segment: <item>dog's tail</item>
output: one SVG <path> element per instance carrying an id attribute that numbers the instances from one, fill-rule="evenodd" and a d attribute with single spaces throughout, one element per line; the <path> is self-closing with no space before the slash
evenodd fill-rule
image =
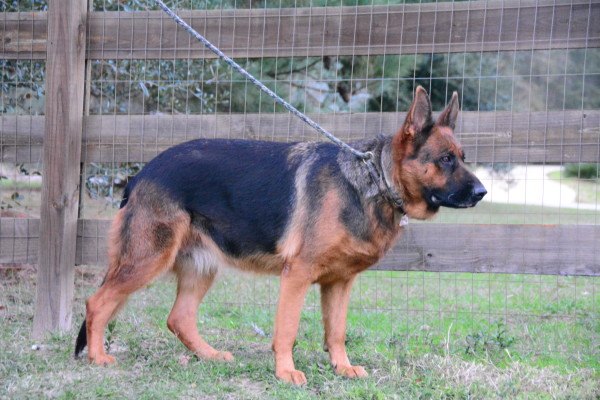
<path id="1" fill-rule="evenodd" d="M 84 319 L 84 320 L 78 334 L 76 341 L 75 350 L 74 354 L 75 358 L 78 358 L 80 354 L 87 345 L 87 338 L 86 319 Z"/>

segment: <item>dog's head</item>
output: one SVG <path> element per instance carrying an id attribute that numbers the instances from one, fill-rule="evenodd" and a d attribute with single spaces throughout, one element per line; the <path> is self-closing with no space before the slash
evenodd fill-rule
<path id="1" fill-rule="evenodd" d="M 394 137 L 392 143 L 393 174 L 394 184 L 398 186 L 405 202 L 405 210 L 410 217 L 420 219 L 430 218 L 438 211 L 440 206 L 455 208 L 473 207 L 484 197 L 487 191 L 475 175 L 468 170 L 464 162 L 464 152 L 453 134 L 459 110 L 458 93 L 454 92 L 450 102 L 434 123 L 432 118 L 431 103 L 425 90 L 420 86 L 416 89 L 414 99 L 402 128 Z"/>

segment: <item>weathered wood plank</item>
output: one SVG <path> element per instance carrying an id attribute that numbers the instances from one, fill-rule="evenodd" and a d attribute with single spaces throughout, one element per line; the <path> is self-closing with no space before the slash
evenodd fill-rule
<path id="1" fill-rule="evenodd" d="M 600 276 L 600 226 L 588 225 L 483 225 L 420 223 L 410 223 L 398 242 L 374 269 L 399 271 L 412 270 L 439 272 L 470 272 L 563 275 L 579 275 Z M 12 219 L 2 218 L 0 222 L 0 242 L 3 250 L 0 254 L 0 263 L 28 262 L 34 264 L 37 260 L 37 241 L 39 230 L 39 219 Z M 83 220 L 79 219 L 77 233 L 77 264 L 106 264 L 106 241 L 110 220 Z"/>
<path id="2" fill-rule="evenodd" d="M 401 271 L 410 270 L 441 272 L 474 272 L 561 275 L 581 275 L 600 276 L 600 251 L 597 245 L 600 241 L 600 226 L 584 225 L 557 225 L 551 226 L 529 225 L 459 225 L 427 223 L 410 224 L 398 242 L 381 262 L 372 269 Z M 106 234 L 111 221 L 96 221 L 88 220 L 79 224 L 78 261 L 82 263 L 106 263 Z"/>
<path id="3" fill-rule="evenodd" d="M 529 225 L 460 225 L 438 224 L 413 224 L 407 228 L 404 236 L 375 269 L 382 270 L 398 270 L 398 266 L 402 265 L 402 270 L 422 270 L 444 272 L 496 272 L 520 274 L 568 275 L 600 275 L 600 252 L 597 247 L 600 242 L 600 226 L 586 225 L 559 225 L 551 226 Z"/>
<path id="4" fill-rule="evenodd" d="M 83 161 L 88 162 L 125 162 L 148 161 L 159 152 L 172 145 L 196 138 L 225 137 L 284 141 L 313 140 L 324 140 L 320 136 L 294 116 L 287 114 L 213 114 L 209 115 L 142 116 L 138 115 L 108 116 L 84 116 Z M 600 110 L 568 111 L 559 111 L 523 113 L 497 112 L 462 112 L 456 131 L 464 147 L 469 162 L 512 162 L 516 163 L 535 162 L 557 163 L 574 162 L 597 162 L 600 158 Z M 39 162 L 41 158 L 41 146 L 43 142 L 44 116 L 2 116 L 0 120 L 0 159 L 5 162 Z M 353 140 L 374 136 L 381 133 L 393 134 L 403 121 L 406 113 L 356 113 L 352 114 L 330 114 L 310 115 L 314 119 L 343 140 Z"/>
<path id="5" fill-rule="evenodd" d="M 38 258 L 39 232 L 39 219 L 0 218 L 0 264 L 13 263 L 23 263 L 32 264 L 37 263 Z"/>
<path id="6" fill-rule="evenodd" d="M 48 12 L 4 12 L 0 18 L 0 59 L 21 59 L 25 60 L 34 59 L 45 59 L 48 34 Z"/>
<path id="7" fill-rule="evenodd" d="M 36 163 L 42 161 L 42 147 L 45 128 L 45 116 L 0 115 L 0 162 L 17 163 Z"/>
<path id="8" fill-rule="evenodd" d="M 87 0 L 54 0 L 49 4 L 48 19 L 48 43 L 47 50 L 45 126 L 43 151 L 44 175 L 42 186 L 40 211 L 39 258 L 36 304 L 32 335 L 39 339 L 49 332 L 70 330 L 71 326 L 72 306 L 74 287 L 74 272 L 79 191 L 79 180 L 81 156 L 81 142 L 83 122 L 83 102 L 85 75 L 85 56 L 87 12 Z"/>
<path id="9" fill-rule="evenodd" d="M 600 3 L 587 0 L 505 0 L 488 1 L 450 2 L 380 6 L 291 8 L 285 9 L 230 9 L 201 11 L 178 10 L 178 14 L 231 57 L 278 57 L 301 56 L 403 54 L 442 52 L 486 51 L 600 47 L 600 25 L 589 22 L 600 20 Z M 146 12 L 91 12 L 90 17 L 88 57 L 95 59 L 168 58 L 214 58 L 215 55 L 206 50 L 160 11 Z M 3 21 L 5 39 L 0 58 L 44 58 L 42 24 L 39 13 L 29 13 L 16 17 L 9 14 Z"/>

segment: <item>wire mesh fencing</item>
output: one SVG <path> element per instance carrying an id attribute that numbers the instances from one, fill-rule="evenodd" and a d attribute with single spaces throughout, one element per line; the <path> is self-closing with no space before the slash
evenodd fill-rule
<path id="1" fill-rule="evenodd" d="M 377 1 L 201 1 L 172 2 L 181 16 L 274 91 L 346 142 L 396 132 L 402 123 L 417 84 L 427 88 L 434 110 L 441 111 L 454 91 L 459 91 L 462 112 L 456 131 L 471 166 L 489 191 L 483 203 L 471 210 L 443 210 L 432 223 L 412 223 L 389 261 L 359 277 L 353 292 L 349 322 L 349 342 L 378 337 L 379 346 L 401 353 L 409 350 L 497 360 L 533 360 L 537 364 L 596 366 L 599 355 L 599 274 L 600 46 L 600 5 L 593 1 L 532 1 L 403 2 Z M 192 40 L 155 7 L 139 1 L 94 1 L 89 13 L 77 261 L 98 265 L 106 262 L 106 230 L 117 209 L 124 186 L 152 157 L 171 145 L 196 138 L 236 138 L 287 141 L 322 140 L 315 133 Z M 0 54 L 0 195 L 1 199 L 0 262 L 7 264 L 36 264 L 41 180 L 44 175 L 41 153 L 44 129 L 44 2 L 0 2 Z M 268 335 L 276 301 L 277 281 L 262 277 L 236 277 L 226 274 L 207 299 L 215 313 L 236 311 L 231 319 L 241 329 Z M 305 337 L 312 343 L 319 324 L 319 298 L 317 288 L 307 298 Z"/>

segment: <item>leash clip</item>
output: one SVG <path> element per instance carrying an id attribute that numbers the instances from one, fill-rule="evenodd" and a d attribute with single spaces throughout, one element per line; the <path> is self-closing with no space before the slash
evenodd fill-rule
<path id="1" fill-rule="evenodd" d="M 369 161 L 374 159 L 374 153 L 371 151 L 365 151 L 367 152 L 363 152 L 363 155 L 362 160 L 365 162 Z"/>

